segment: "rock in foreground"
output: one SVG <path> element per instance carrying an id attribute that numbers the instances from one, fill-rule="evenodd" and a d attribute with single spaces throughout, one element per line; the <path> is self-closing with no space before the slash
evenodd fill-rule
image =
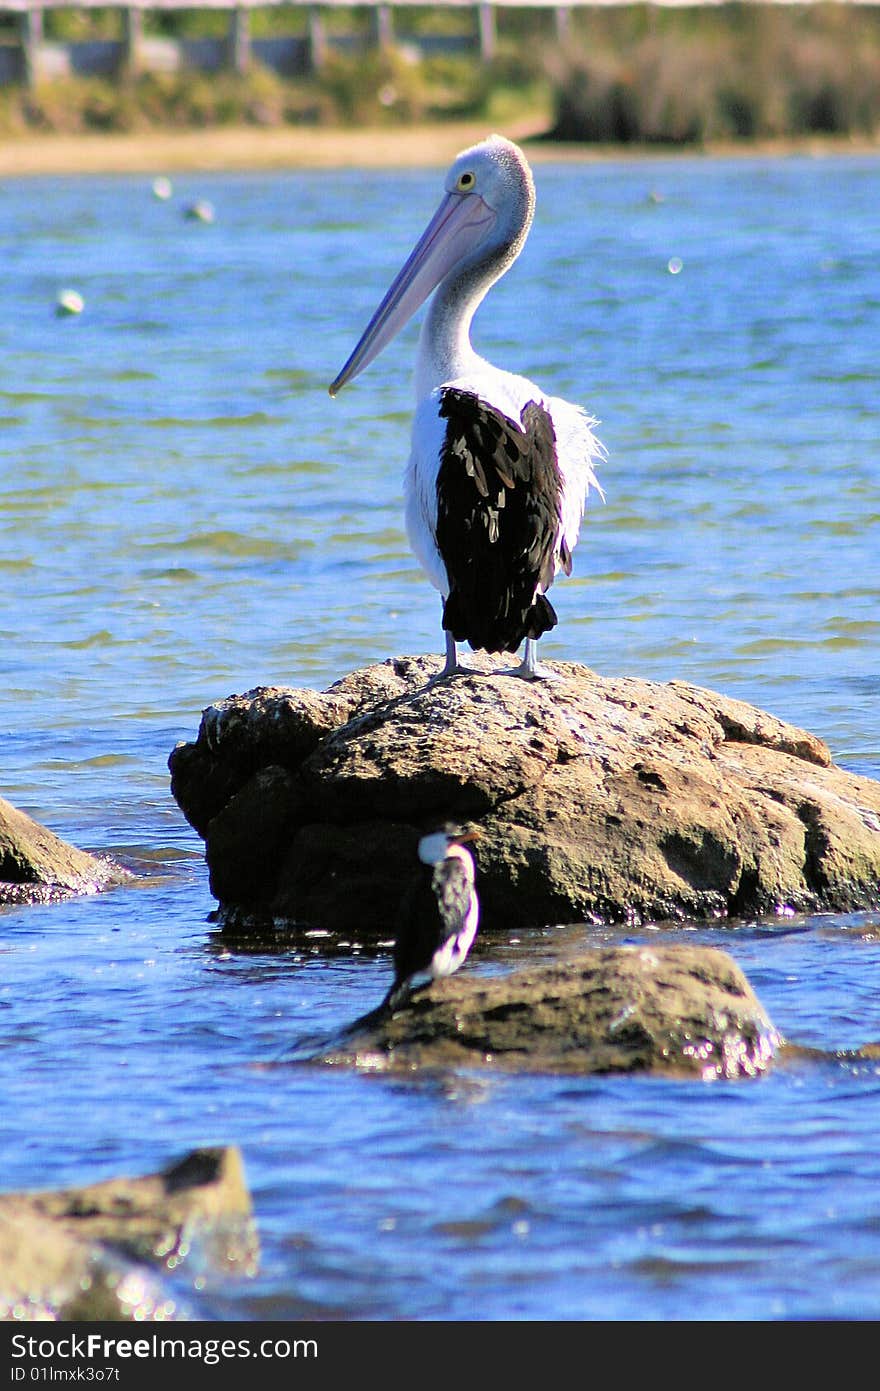
<path id="1" fill-rule="evenodd" d="M 81 894 L 93 893 L 131 879 L 131 875 L 120 867 L 78 849 L 60 838 L 0 797 L 0 904 L 39 903 Z"/>
<path id="2" fill-rule="evenodd" d="M 415 994 L 408 1004 L 392 1014 L 377 1011 L 320 1061 L 394 1070 L 430 1067 L 494 1068 L 506 1071 L 579 1073 L 642 1072 L 707 1079 L 753 1077 L 766 1071 L 782 1042 L 741 970 L 726 953 L 712 948 L 641 946 L 591 950 L 554 964 L 518 970 L 504 976 L 484 978 L 463 971 Z"/>
<path id="3" fill-rule="evenodd" d="M 205 842 L 212 887 L 228 923 L 297 924 L 367 939 L 394 936 L 394 918 L 420 833 L 448 819 L 479 824 L 483 834 L 478 850 L 483 931 L 584 920 L 638 922 L 763 914 L 782 909 L 848 911 L 874 906 L 880 899 L 880 784 L 837 769 L 820 739 L 746 704 L 688 684 L 602 678 L 575 663 L 549 663 L 563 680 L 533 684 L 494 673 L 489 658 L 472 658 L 475 674 L 429 684 L 439 667 L 435 658 L 401 658 L 356 671 L 324 692 L 263 688 L 222 701 L 204 712 L 196 742 L 179 745 L 170 756 L 173 795 Z"/>
<path id="4" fill-rule="evenodd" d="M 226 1148 L 196 1150 L 164 1171 L 144 1177 L 116 1179 L 68 1190 L 0 1194 L 0 1319 L 121 1320 L 165 1319 L 173 1316 L 177 1304 L 164 1290 L 159 1277 L 143 1266 L 172 1269 L 195 1251 L 201 1268 L 251 1270 L 257 1253 L 251 1202 L 238 1149 Z"/>

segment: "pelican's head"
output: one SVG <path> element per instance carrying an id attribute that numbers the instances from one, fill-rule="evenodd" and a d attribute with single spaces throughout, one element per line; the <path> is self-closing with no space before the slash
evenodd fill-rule
<path id="1" fill-rule="evenodd" d="M 406 262 L 389 289 L 349 359 L 329 389 L 331 396 L 360 373 L 395 337 L 430 294 L 446 277 L 467 271 L 484 262 L 492 264 L 481 287 L 483 292 L 500 276 L 522 248 L 533 217 L 535 201 L 534 181 L 523 152 L 512 141 L 494 135 L 458 155 L 446 175 L 444 195 L 438 208 Z"/>
<path id="2" fill-rule="evenodd" d="M 535 190 L 531 170 L 523 152 L 515 143 L 499 135 L 495 134 L 458 155 L 445 176 L 445 201 L 453 197 L 476 200 L 483 205 L 484 216 L 491 216 L 490 227 L 499 228 L 505 237 L 518 238 L 520 247 L 530 227 L 535 208 Z"/>

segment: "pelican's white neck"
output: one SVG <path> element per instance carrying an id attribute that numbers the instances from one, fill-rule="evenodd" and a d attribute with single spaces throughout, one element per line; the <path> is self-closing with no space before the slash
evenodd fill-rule
<path id="1" fill-rule="evenodd" d="M 456 277 L 451 284 L 444 282 L 435 293 L 422 326 L 419 339 L 415 373 L 416 398 L 420 401 L 441 384 L 460 378 L 484 362 L 472 347 L 470 333 L 473 316 L 489 287 L 491 282 L 477 295 L 466 296 L 461 293 L 460 282 Z"/>

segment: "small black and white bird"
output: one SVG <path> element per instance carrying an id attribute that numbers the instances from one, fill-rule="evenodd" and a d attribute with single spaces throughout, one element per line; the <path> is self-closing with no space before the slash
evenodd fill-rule
<path id="1" fill-rule="evenodd" d="M 420 871 L 407 890 L 401 905 L 394 955 L 395 979 L 385 1003 L 392 1008 L 403 1001 L 417 986 L 454 973 L 464 961 L 476 936 L 479 914 L 479 904 L 475 884 L 475 862 L 465 843 L 479 838 L 476 831 L 467 832 L 447 824 L 442 829 L 422 837 L 418 846 Z"/>

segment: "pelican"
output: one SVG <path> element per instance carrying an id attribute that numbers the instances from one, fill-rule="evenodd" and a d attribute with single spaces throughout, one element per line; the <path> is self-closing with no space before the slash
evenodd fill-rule
<path id="1" fill-rule="evenodd" d="M 433 298 L 420 333 L 415 378 L 417 402 L 404 489 L 407 532 L 416 557 L 443 601 L 446 659 L 441 678 L 463 671 L 457 644 L 467 642 L 473 650 L 514 653 L 525 643 L 521 664 L 512 673 L 530 679 L 552 676 L 538 664 L 536 641 L 558 621 L 546 594 L 559 570 L 569 575 L 589 488 L 601 493 L 593 467 L 605 454 L 592 429 L 597 422 L 578 406 L 546 394 L 526 378 L 494 367 L 472 348 L 470 333 L 473 316 L 492 285 L 511 267 L 525 243 L 535 210 L 534 180 L 523 152 L 510 140 L 494 135 L 458 155 L 447 174 L 442 202 L 329 390 L 333 397 L 371 363 L 433 292 Z"/>
<path id="2" fill-rule="evenodd" d="M 384 1004 L 392 1009 L 407 997 L 416 986 L 454 973 L 464 961 L 476 935 L 479 913 L 474 860 L 465 843 L 479 838 L 476 831 L 466 832 L 448 823 L 444 828 L 421 837 L 418 846 L 418 855 L 422 868 L 409 887 L 402 901 L 394 952 L 395 978 Z"/>

